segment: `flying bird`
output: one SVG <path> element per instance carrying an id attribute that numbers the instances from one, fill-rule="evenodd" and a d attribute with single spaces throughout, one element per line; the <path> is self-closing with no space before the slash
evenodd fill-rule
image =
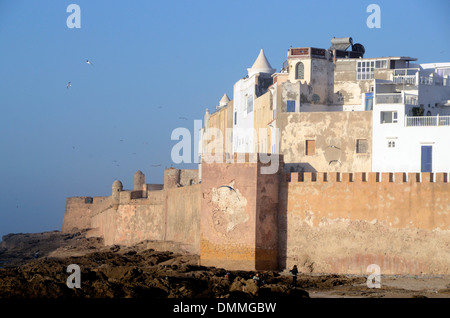
<path id="1" fill-rule="evenodd" d="M 71 82 L 69 81 L 66 87 L 68 89 L 70 86 L 71 88 Z"/>
<path id="2" fill-rule="evenodd" d="M 158 167 L 162 165 L 160 164 L 155 164 L 150 166 L 154 167 Z"/>
<path id="3" fill-rule="evenodd" d="M 338 160 L 331 160 L 329 163 L 330 166 L 332 164 L 330 163 L 337 162 L 340 164 L 342 163 Z"/>
<path id="4" fill-rule="evenodd" d="M 93 65 L 93 63 L 88 60 L 86 60 L 86 63 L 90 65 Z"/>
<path id="5" fill-rule="evenodd" d="M 179 119 L 187 120 L 187 118 L 185 117 L 179 117 Z"/>
<path id="6" fill-rule="evenodd" d="M 327 148 L 329 147 L 339 149 L 340 151 L 340 148 L 336 146 L 332 145 L 329 145 Z"/>

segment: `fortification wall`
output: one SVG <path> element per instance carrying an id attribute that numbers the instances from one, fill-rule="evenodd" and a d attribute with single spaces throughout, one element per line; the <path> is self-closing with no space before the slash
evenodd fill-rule
<path id="1" fill-rule="evenodd" d="M 61 232 L 74 232 L 82 230 L 91 228 L 91 216 L 96 213 L 103 210 L 108 208 L 111 204 L 111 197 L 71 197 L 66 199 L 66 207 Z"/>
<path id="2" fill-rule="evenodd" d="M 200 223 L 199 219 L 200 203 L 200 185 L 156 191 L 150 191 L 147 198 L 129 199 L 134 191 L 122 191 L 120 204 L 115 208 L 110 208 L 99 213 L 91 215 L 91 230 L 90 236 L 103 237 L 105 245 L 132 245 L 145 240 L 170 241 L 182 244 L 185 249 L 193 253 L 199 253 Z"/>
<path id="3" fill-rule="evenodd" d="M 200 218 L 201 196 L 201 186 L 197 184 L 197 185 L 175 188 L 167 189 L 165 192 L 165 210 L 166 212 L 164 221 L 165 227 L 164 235 L 163 239 L 167 241 L 171 241 L 185 244 L 187 249 L 193 253 L 200 253 Z"/>
<path id="4" fill-rule="evenodd" d="M 378 264 L 383 274 L 450 274 L 450 184 L 447 174 L 439 173 L 434 175 L 429 173 L 415 174 L 339 173 L 306 173 L 302 174 L 290 173 L 290 179 L 282 184 L 280 193 L 281 207 L 279 217 L 279 259 L 280 267 L 292 267 L 295 263 L 304 271 L 335 273 L 367 274 L 367 265 Z"/>
<path id="5" fill-rule="evenodd" d="M 224 267 L 230 269 L 242 269 L 246 270 L 265 269 L 274 269 L 278 267 L 277 260 L 278 240 L 277 229 L 277 215 L 279 172 L 272 174 L 261 174 L 262 163 L 256 161 L 252 162 L 247 154 L 243 163 L 211 163 L 207 161 L 202 161 L 202 173 L 204 177 L 201 184 L 202 189 L 200 247 L 200 261 L 202 265 Z M 232 160 L 237 161 L 237 155 Z"/>
<path id="6" fill-rule="evenodd" d="M 144 240 L 164 241 L 178 243 L 191 252 L 200 254 L 200 261 L 202 265 L 244 270 L 285 269 L 297 264 L 302 271 L 322 273 L 367 274 L 367 267 L 372 264 L 380 265 L 382 274 L 450 274 L 450 175 L 443 173 L 297 173 L 283 174 L 284 164 L 281 156 L 277 172 L 268 174 L 261 173 L 263 165 L 260 161 L 251 161 L 247 153 L 244 162 L 236 163 L 237 155 L 229 163 L 203 162 L 203 179 L 201 184 L 182 187 L 179 181 L 181 173 L 175 169 L 166 169 L 164 190 L 150 191 L 119 191 L 116 202 L 110 197 L 82 197 L 68 198 L 62 231 L 67 232 L 90 228 L 90 235 L 103 237 L 106 245 L 118 244 L 132 245 Z M 189 172 L 184 176 L 195 176 L 195 172 Z"/>

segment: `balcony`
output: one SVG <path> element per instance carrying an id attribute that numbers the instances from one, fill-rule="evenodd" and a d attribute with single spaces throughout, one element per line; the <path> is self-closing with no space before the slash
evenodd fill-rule
<path id="1" fill-rule="evenodd" d="M 410 68 L 408 69 L 395 69 L 392 75 L 392 81 L 396 84 L 405 84 L 418 85 L 419 83 L 419 78 L 418 73 L 419 75 L 419 69 L 417 68 Z"/>
<path id="2" fill-rule="evenodd" d="M 442 116 L 436 115 L 438 116 L 417 116 L 411 117 L 405 116 L 405 127 L 423 127 L 444 126 L 450 126 L 450 116 Z"/>
<path id="3" fill-rule="evenodd" d="M 402 92 L 403 93 L 382 93 L 376 94 L 375 99 L 376 104 L 403 104 L 414 105 L 418 105 L 418 96 L 416 95 L 410 94 L 406 94 Z"/>

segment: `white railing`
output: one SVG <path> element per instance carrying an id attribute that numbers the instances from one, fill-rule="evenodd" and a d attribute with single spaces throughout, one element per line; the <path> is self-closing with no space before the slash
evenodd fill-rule
<path id="1" fill-rule="evenodd" d="M 418 85 L 418 73 L 419 69 L 415 68 L 412 68 L 408 69 L 395 69 L 392 75 L 392 81 L 397 84 L 409 84 Z"/>
<path id="2" fill-rule="evenodd" d="M 418 97 L 417 95 L 401 93 L 379 93 L 381 94 L 376 94 L 376 104 L 403 104 L 414 105 L 418 105 Z"/>
<path id="3" fill-rule="evenodd" d="M 450 116 L 418 116 L 410 117 L 405 115 L 405 126 L 408 127 L 422 127 L 443 126 L 450 126 Z"/>
<path id="4" fill-rule="evenodd" d="M 413 75 L 407 75 L 403 76 L 393 76 L 393 82 L 396 84 L 410 84 L 417 85 L 418 81 L 417 80 L 417 76 Z"/>

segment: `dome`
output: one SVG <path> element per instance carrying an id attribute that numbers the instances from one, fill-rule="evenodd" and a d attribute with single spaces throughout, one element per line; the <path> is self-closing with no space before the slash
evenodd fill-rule
<path id="1" fill-rule="evenodd" d="M 117 180 L 116 179 L 113 183 L 112 187 L 115 189 L 119 189 L 122 190 L 123 188 L 123 183 L 122 185 L 121 181 Z"/>
<path id="2" fill-rule="evenodd" d="M 272 68 L 265 55 L 263 49 L 261 49 L 260 53 L 254 63 L 252 67 L 248 69 L 248 76 L 251 76 L 258 73 L 266 73 L 273 74 L 276 70 Z"/>
<path id="3" fill-rule="evenodd" d="M 230 100 L 227 95 L 228 94 L 224 94 L 220 101 L 219 102 L 219 106 L 226 106 L 229 101 L 230 103 Z"/>

